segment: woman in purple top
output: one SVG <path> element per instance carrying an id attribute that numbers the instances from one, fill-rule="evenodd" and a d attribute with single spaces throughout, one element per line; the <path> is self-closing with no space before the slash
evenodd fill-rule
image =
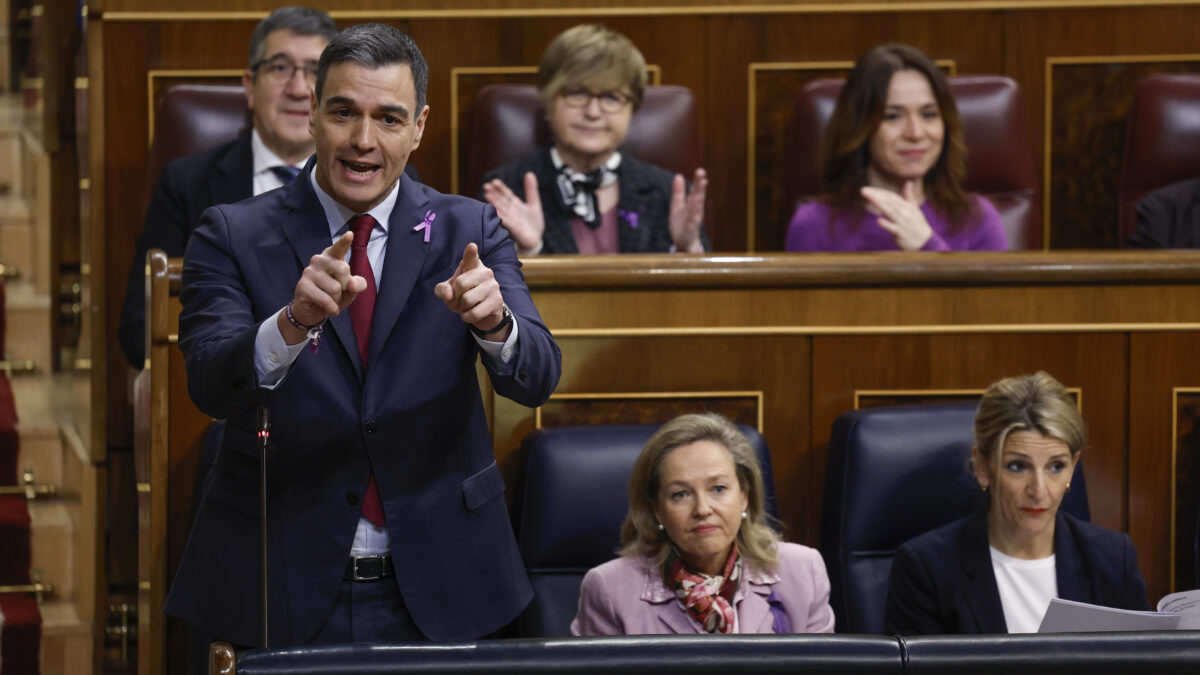
<path id="1" fill-rule="evenodd" d="M 895 43 L 873 47 L 859 59 L 840 94 L 821 146 L 822 194 L 819 199 L 800 205 L 789 224 L 786 245 L 788 251 L 928 250 L 1006 250 L 1008 245 L 999 213 L 985 198 L 964 191 L 965 151 L 961 121 L 947 81 L 939 69 L 919 49 Z"/>

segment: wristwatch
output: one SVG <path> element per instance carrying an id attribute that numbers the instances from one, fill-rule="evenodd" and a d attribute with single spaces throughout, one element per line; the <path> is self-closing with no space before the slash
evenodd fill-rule
<path id="1" fill-rule="evenodd" d="M 473 325 L 469 325 L 470 330 L 477 336 L 484 337 L 497 333 L 512 324 L 513 320 L 513 315 L 506 303 L 502 305 L 502 319 L 497 325 L 487 330 L 481 330 Z"/>

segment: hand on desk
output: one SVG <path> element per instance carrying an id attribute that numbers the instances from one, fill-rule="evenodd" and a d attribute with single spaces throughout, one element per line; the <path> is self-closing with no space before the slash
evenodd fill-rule
<path id="1" fill-rule="evenodd" d="M 503 309 L 504 303 L 499 284 L 495 279 L 492 270 L 482 263 L 476 244 L 472 242 L 467 245 L 459 264 L 451 278 L 435 286 L 435 295 L 444 301 L 451 310 L 460 315 L 461 319 L 481 331 L 487 331 L 499 325 L 504 317 Z M 485 338 L 491 341 L 503 342 L 508 336 L 512 326 L 507 327 Z"/>
<path id="2" fill-rule="evenodd" d="M 353 233 L 348 232 L 321 253 L 312 257 L 295 288 L 292 304 L 293 315 L 298 322 L 314 327 L 348 307 L 361 292 L 367 288 L 367 282 L 363 277 L 351 274 L 349 265 L 345 260 L 353 239 Z M 306 333 L 289 322 L 284 314 L 280 312 L 278 322 L 281 333 L 288 344 L 297 344 L 307 338 Z"/>

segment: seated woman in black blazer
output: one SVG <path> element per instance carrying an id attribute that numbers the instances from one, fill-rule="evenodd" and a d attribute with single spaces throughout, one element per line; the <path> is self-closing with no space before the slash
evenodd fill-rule
<path id="1" fill-rule="evenodd" d="M 975 419 L 975 444 L 971 456 L 974 473 L 989 502 L 985 510 L 915 538 L 898 549 L 892 566 L 885 621 L 886 631 L 895 634 L 996 633 L 1036 632 L 1052 597 L 1125 609 L 1148 610 L 1145 582 L 1137 566 L 1136 552 L 1128 536 L 1079 520 L 1058 510 L 1086 440 L 1086 427 L 1072 398 L 1058 381 L 1044 372 L 997 381 L 986 390 Z"/>
<path id="2" fill-rule="evenodd" d="M 705 252 L 708 248 L 702 225 L 707 179 L 703 169 L 696 169 L 690 194 L 682 176 L 617 151 L 626 138 L 634 111 L 641 105 L 647 77 L 644 57 L 627 37 L 599 25 L 581 25 L 566 30 L 554 39 L 542 56 L 537 76 L 537 88 L 552 133 L 552 145 L 488 173 L 483 180 L 481 197 L 494 206 L 521 254 L 596 253 Z"/>

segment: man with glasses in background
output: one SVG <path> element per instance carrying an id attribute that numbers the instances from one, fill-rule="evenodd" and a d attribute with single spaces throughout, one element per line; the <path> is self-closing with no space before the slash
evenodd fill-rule
<path id="1" fill-rule="evenodd" d="M 130 366 L 141 370 L 145 357 L 145 277 L 146 253 L 153 248 L 163 249 L 170 257 L 181 257 L 203 211 L 213 205 L 237 202 L 290 183 L 315 148 L 308 126 L 311 92 L 316 81 L 317 65 L 323 49 L 338 32 L 336 24 L 325 12 L 302 6 L 288 6 L 277 9 L 256 25 L 250 43 L 248 67 L 241 78 L 252 119 L 252 132 L 210 150 L 176 159 L 166 164 L 149 204 L 129 275 L 119 330 L 119 340 Z M 406 166 L 409 176 L 416 179 L 416 171 Z"/>

